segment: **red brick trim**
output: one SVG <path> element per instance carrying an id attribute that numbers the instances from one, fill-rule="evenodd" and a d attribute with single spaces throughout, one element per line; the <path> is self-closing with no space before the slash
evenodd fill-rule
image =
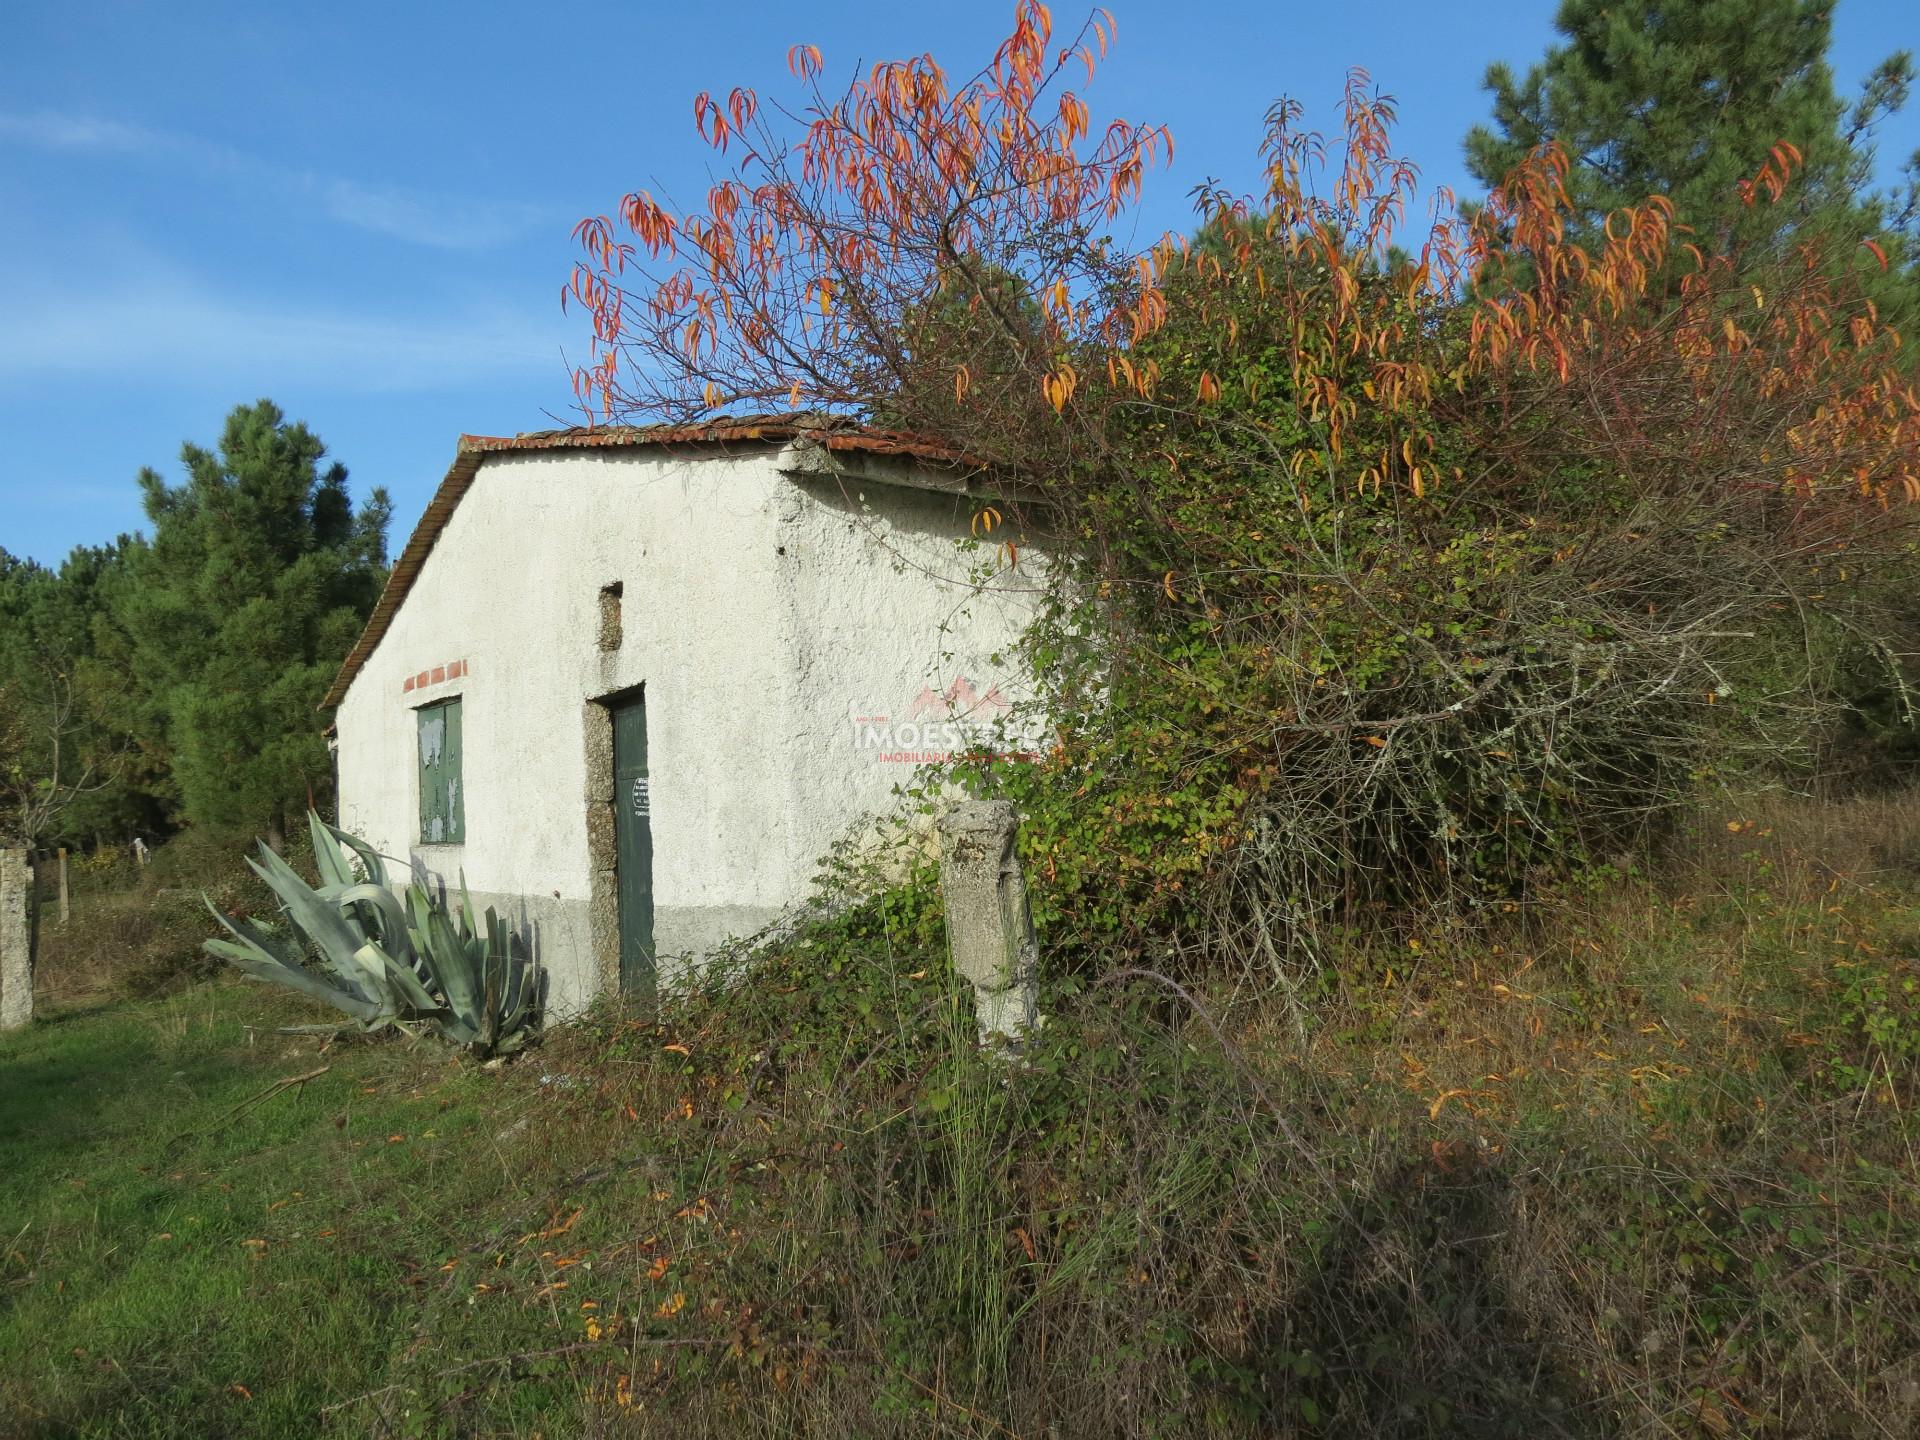
<path id="1" fill-rule="evenodd" d="M 470 672 L 470 664 L 465 658 L 418 671 L 403 678 L 402 694 L 421 690 L 467 676 Z"/>

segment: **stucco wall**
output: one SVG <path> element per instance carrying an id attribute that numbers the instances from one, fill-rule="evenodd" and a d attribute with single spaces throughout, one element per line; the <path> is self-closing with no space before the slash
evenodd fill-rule
<path id="1" fill-rule="evenodd" d="M 1009 642 L 1025 614 L 1024 576 L 982 600 L 965 583 L 977 558 L 955 549 L 974 507 L 967 499 L 872 483 L 788 478 L 776 450 L 740 455 L 636 450 L 493 455 L 481 467 L 388 631 L 351 686 L 337 714 L 342 825 L 452 885 L 462 870 L 476 899 L 526 920 L 549 974 L 552 1013 L 576 1010 L 604 983 L 605 955 L 596 956 L 588 801 L 607 782 L 589 771 L 588 701 L 645 684 L 649 738 L 657 943 L 664 965 L 760 927 L 806 893 L 818 857 L 863 814 L 882 808 L 909 768 L 860 743 L 853 716 L 899 712 L 928 683 L 1002 676 L 987 654 Z M 459 847 L 419 845 L 415 707 L 456 694 L 463 697 L 465 840 Z M 600 588 L 623 585 L 620 649 L 598 648 Z M 405 689 L 424 670 L 430 683 Z"/>
<path id="2" fill-rule="evenodd" d="M 911 780 L 923 755 L 945 750 L 953 734 L 948 709 L 923 698 L 930 689 L 943 697 L 957 686 L 982 698 L 970 717 L 975 723 L 992 718 L 1002 701 L 1025 695 L 1024 678 L 1009 651 L 1033 612 L 1042 560 L 1032 553 L 1008 570 L 996 536 L 965 546 L 978 503 L 963 496 L 827 476 L 794 483 L 779 501 L 783 552 L 776 575 L 791 664 L 783 743 L 791 757 L 784 799 L 791 815 L 827 817 L 828 823 L 795 827 L 790 860 L 801 881 L 811 879 L 825 844 L 860 816 L 889 809 L 896 787 Z"/>

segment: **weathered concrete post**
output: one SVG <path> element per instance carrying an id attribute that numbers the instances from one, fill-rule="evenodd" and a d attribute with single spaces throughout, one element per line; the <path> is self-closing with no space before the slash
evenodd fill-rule
<path id="1" fill-rule="evenodd" d="M 68 849 L 62 845 L 58 850 L 58 913 L 60 923 L 64 926 L 70 921 L 70 911 L 68 864 Z"/>
<path id="2" fill-rule="evenodd" d="M 33 1011 L 29 909 L 32 871 L 26 850 L 0 848 L 0 1030 L 19 1028 L 31 1022 Z"/>
<path id="3" fill-rule="evenodd" d="M 1026 887 L 1013 842 L 1018 824 L 1012 804 L 1004 801 L 965 801 L 956 805 L 940 819 L 941 877 L 950 950 L 956 970 L 974 985 L 979 1030 L 984 1041 L 1017 1040 L 1036 1020 L 1038 952 Z"/>

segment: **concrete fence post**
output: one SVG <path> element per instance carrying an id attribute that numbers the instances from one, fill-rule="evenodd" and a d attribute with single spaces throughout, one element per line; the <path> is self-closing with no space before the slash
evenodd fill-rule
<path id="1" fill-rule="evenodd" d="M 977 1017 L 982 1041 L 1015 1041 L 1036 1022 L 1038 951 L 1025 882 L 1014 846 L 1018 823 L 1012 805 L 1004 801 L 965 801 L 956 805 L 940 818 L 941 879 L 950 949 L 955 969 L 974 986 Z"/>
<path id="2" fill-rule="evenodd" d="M 0 848 L 0 1031 L 23 1027 L 32 1020 L 33 1008 L 29 906 L 33 872 L 27 850 Z"/>
<path id="3" fill-rule="evenodd" d="M 60 923 L 64 926 L 70 921 L 70 910 L 68 862 L 68 849 L 62 845 L 58 850 L 58 914 Z"/>

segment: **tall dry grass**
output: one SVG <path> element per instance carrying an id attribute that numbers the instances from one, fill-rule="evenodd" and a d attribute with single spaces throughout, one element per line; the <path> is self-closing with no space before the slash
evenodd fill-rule
<path id="1" fill-rule="evenodd" d="M 909 929 L 882 921 L 815 935 L 757 971 L 750 986 L 701 990 L 654 1019 L 609 1015 L 552 1043 L 542 1060 L 579 1080 L 545 1100 L 547 1134 L 606 1129 L 623 1159 L 552 1191 L 552 1211 L 615 1206 L 625 1240 L 583 1246 L 622 1326 L 576 1368 L 584 1408 L 608 1434 L 889 1436 L 1452 1435 L 1908 1435 L 1920 1427 L 1920 1181 L 1911 1118 L 1920 1068 L 1920 873 L 1920 799 L 1886 794 L 1829 805 L 1771 795 L 1701 815 L 1654 877 L 1609 873 L 1499 923 L 1352 947 L 1310 1008 L 1230 990 L 1200 993 L 1139 969 L 1047 995 L 1048 1024 L 1017 1068 L 982 1063 L 938 964 Z"/>

